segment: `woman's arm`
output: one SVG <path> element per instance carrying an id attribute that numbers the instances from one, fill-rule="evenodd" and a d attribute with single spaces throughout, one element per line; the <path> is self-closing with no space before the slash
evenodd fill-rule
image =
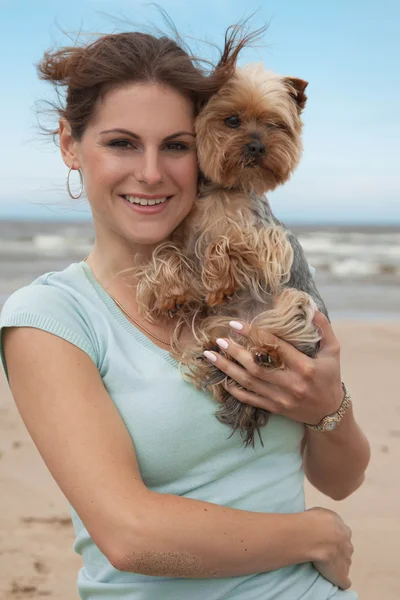
<path id="1" fill-rule="evenodd" d="M 105 388 L 95 364 L 82 350 L 54 335 L 34 328 L 20 327 L 4 329 L 4 349 L 12 393 L 21 416 L 36 446 L 57 483 L 83 522 L 94 542 L 117 569 L 146 574 L 192 578 L 237 576 L 271 570 L 288 565 L 309 561 L 324 561 L 331 568 L 333 582 L 348 588 L 348 565 L 336 563 L 338 556 L 350 556 L 350 533 L 337 514 L 322 510 L 293 514 L 267 514 L 233 509 L 197 500 L 152 492 L 145 486 L 140 473 L 132 440 L 115 406 Z"/>
<path id="2" fill-rule="evenodd" d="M 367 439 L 354 418 L 353 406 L 350 406 L 346 414 L 335 430 L 328 432 L 320 432 L 309 429 L 305 433 L 303 458 L 305 474 L 310 483 L 320 491 L 335 500 L 342 500 L 358 489 L 363 482 L 365 477 L 364 473 L 370 460 L 370 447 Z"/>
<path id="3" fill-rule="evenodd" d="M 115 565 L 119 570 L 137 572 L 148 575 L 190 578 L 207 578 L 230 577 L 269 571 L 304 562 L 314 562 L 321 573 L 335 585 L 344 589 L 350 587 L 349 571 L 353 550 L 350 530 L 336 513 L 319 508 L 293 514 L 269 514 L 232 509 L 206 502 L 170 495 L 149 492 L 145 506 L 140 507 L 137 517 L 142 521 L 135 531 L 127 529 L 123 548 Z"/>
<path id="4" fill-rule="evenodd" d="M 318 424 L 325 416 L 335 413 L 341 404 L 343 399 L 340 371 L 340 349 L 339 344 L 327 319 L 321 312 L 317 311 L 313 322 L 320 328 L 322 337 L 319 354 L 313 359 L 301 353 L 290 344 L 268 333 L 263 333 L 265 343 L 279 347 L 285 364 L 285 370 L 269 370 L 255 364 L 251 354 L 244 348 L 227 339 L 228 347 L 224 350 L 241 364 L 237 364 L 213 352 L 216 358 L 215 365 L 245 389 L 233 385 L 225 386 L 232 395 L 241 401 L 303 423 Z M 345 498 L 359 487 L 364 479 L 364 473 L 370 460 L 370 449 L 368 441 L 355 421 L 353 411 L 350 407 L 340 424 L 331 432 L 320 432 L 307 429 L 303 442 L 305 474 L 314 486 L 322 492 L 337 500 Z M 242 323 L 243 329 L 235 331 L 247 337 L 249 330 L 249 324 Z"/>
<path id="5" fill-rule="evenodd" d="M 137 512 L 141 526 L 127 532 L 117 560 L 117 569 L 124 571 L 131 571 L 154 576 L 169 576 L 189 578 L 210 578 L 240 576 L 278 569 L 290 565 L 313 561 L 318 553 L 327 556 L 327 547 L 321 535 L 320 523 L 315 527 L 308 512 L 292 514 L 273 514 L 244 511 L 184 497 L 149 492 L 146 498 L 146 504 L 141 506 Z"/>

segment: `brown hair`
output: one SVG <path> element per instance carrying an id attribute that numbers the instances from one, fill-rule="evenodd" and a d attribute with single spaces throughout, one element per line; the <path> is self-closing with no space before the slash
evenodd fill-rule
<path id="1" fill-rule="evenodd" d="M 215 66 L 208 62 L 211 68 L 208 72 L 200 66 L 199 60 L 186 50 L 181 38 L 177 35 L 179 43 L 173 39 L 163 35 L 159 37 L 146 33 L 138 32 L 131 32 L 103 35 L 90 44 L 79 46 L 71 46 L 45 52 L 43 59 L 37 66 L 39 77 L 52 83 L 58 94 L 59 104 L 50 104 L 59 117 L 64 117 L 70 124 L 73 137 L 80 140 L 99 100 L 113 87 L 130 82 L 150 82 L 166 84 L 179 91 L 193 102 L 196 111 L 232 76 L 240 50 L 261 35 L 266 30 L 265 26 L 251 33 L 243 33 L 243 29 L 248 20 L 230 27 L 226 30 L 224 47 L 219 62 Z M 57 136 L 59 128 L 45 131 Z M 60 93 L 64 88 L 65 95 L 63 100 Z"/>

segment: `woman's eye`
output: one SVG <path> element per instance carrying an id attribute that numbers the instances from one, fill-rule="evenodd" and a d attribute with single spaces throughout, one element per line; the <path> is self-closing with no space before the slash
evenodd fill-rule
<path id="1" fill-rule="evenodd" d="M 179 151 L 183 151 L 188 150 L 188 146 L 186 144 L 179 142 L 172 142 L 167 144 L 167 148 L 170 150 Z"/>
<path id="2" fill-rule="evenodd" d="M 138 149 L 130 140 L 122 139 L 118 140 L 112 140 L 106 144 L 112 148 L 129 149 Z M 166 145 L 166 149 L 174 151 L 183 151 L 188 150 L 188 145 L 180 142 L 171 142 Z"/>
<path id="3" fill-rule="evenodd" d="M 129 148 L 133 147 L 131 142 L 129 140 L 123 139 L 119 139 L 121 140 L 112 140 L 109 142 L 108 143 L 109 146 L 119 148 Z"/>

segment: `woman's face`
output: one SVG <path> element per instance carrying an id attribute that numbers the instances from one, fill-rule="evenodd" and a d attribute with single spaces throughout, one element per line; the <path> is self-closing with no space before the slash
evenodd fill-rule
<path id="1" fill-rule="evenodd" d="M 70 137 L 68 125 L 62 125 L 60 132 L 61 147 L 66 165 L 82 168 L 86 194 L 92 210 L 97 238 L 100 233 L 103 239 L 117 236 L 120 243 L 122 237 L 129 247 L 137 249 L 145 245 L 147 250 L 167 238 L 191 210 L 196 196 L 198 171 L 194 132 L 194 108 L 190 101 L 174 89 L 160 84 L 131 83 L 109 91 L 97 107 L 80 141 L 76 142 Z"/>

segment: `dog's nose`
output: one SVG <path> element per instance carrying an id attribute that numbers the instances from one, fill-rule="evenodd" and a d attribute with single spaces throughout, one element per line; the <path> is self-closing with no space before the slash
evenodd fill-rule
<path id="1" fill-rule="evenodd" d="M 265 145 L 261 142 L 257 140 L 254 140 L 245 145 L 246 152 L 247 154 L 255 158 L 259 158 L 265 154 Z"/>

